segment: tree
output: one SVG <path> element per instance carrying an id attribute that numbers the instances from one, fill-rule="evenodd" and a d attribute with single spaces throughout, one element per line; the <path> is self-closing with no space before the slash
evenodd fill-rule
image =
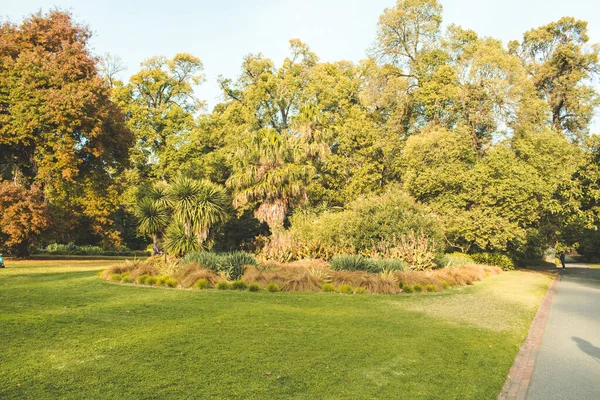
<path id="1" fill-rule="evenodd" d="M 153 243 L 158 246 L 160 241 L 164 238 L 164 246 L 168 252 L 177 255 L 199 250 L 205 247 L 213 226 L 224 221 L 227 217 L 229 200 L 223 187 L 206 180 L 195 180 L 179 174 L 170 184 L 160 181 L 141 191 L 136 202 L 136 215 L 138 219 L 138 228 L 141 233 L 153 236 Z"/>
<path id="2" fill-rule="evenodd" d="M 175 173 L 178 167 L 170 162 L 184 135 L 192 128 L 194 113 L 204 105 L 194 94 L 194 87 L 202 83 L 204 79 L 202 61 L 191 55 L 182 53 L 169 60 L 164 57 L 154 57 L 142 62 L 142 70 L 130 78 L 129 84 L 117 90 L 117 97 L 121 106 L 128 115 L 128 126 L 136 136 L 137 144 L 133 160 L 142 177 L 152 177 L 165 178 Z"/>
<path id="3" fill-rule="evenodd" d="M 124 116 L 110 99 L 110 90 L 98 74 L 95 58 L 91 55 L 87 46 L 91 35 L 88 27 L 74 23 L 69 13 L 55 10 L 46 14 L 38 13 L 27 18 L 19 25 L 4 22 L 0 27 L 0 171 L 3 179 L 12 180 L 27 189 L 38 182 L 53 215 L 60 216 L 60 223 L 67 219 L 66 229 L 90 219 L 96 233 L 107 242 L 118 244 L 118 234 L 111 227 L 110 215 L 114 210 L 115 180 L 126 166 L 133 137 L 125 125 Z"/>
<path id="4" fill-rule="evenodd" d="M 239 209 L 250 208 L 255 210 L 255 215 L 259 221 L 267 223 L 273 234 L 277 235 L 283 231 L 285 217 L 290 208 L 307 200 L 306 193 L 307 186 L 315 171 L 313 166 L 305 162 L 306 146 L 301 140 L 288 134 L 281 134 L 273 129 L 263 129 L 253 134 L 248 142 L 237 151 L 234 167 L 234 172 L 227 182 L 228 186 L 234 190 L 234 206 Z"/>
<path id="5" fill-rule="evenodd" d="M 13 182 L 5 182 L 0 182 L 0 208 L 2 212 L 0 215 L 0 236 L 6 236 L 6 240 L 3 241 L 5 246 L 19 257 L 28 257 L 31 246 L 35 243 L 41 233 L 48 227 L 47 208 L 41 191 L 39 185 L 34 185 L 28 190 Z"/>
<path id="6" fill-rule="evenodd" d="M 580 139 L 587 132 L 596 107 L 600 104 L 600 98 L 591 84 L 592 76 L 600 71 L 600 65 L 597 60 L 600 49 L 597 44 L 591 48 L 583 47 L 590 41 L 587 32 L 587 22 L 568 17 L 564 17 L 558 21 L 526 32 L 520 45 L 516 41 L 510 44 L 511 50 L 520 56 L 525 64 L 541 99 L 546 101 L 550 109 L 550 122 L 553 128 L 571 136 L 576 139 Z"/>
<path id="7" fill-rule="evenodd" d="M 122 60 L 119 56 L 114 55 L 110 53 L 107 53 L 99 58 L 98 62 L 99 72 L 106 80 L 110 88 L 113 88 L 121 83 L 118 79 L 118 74 L 126 70 L 126 68 Z"/>

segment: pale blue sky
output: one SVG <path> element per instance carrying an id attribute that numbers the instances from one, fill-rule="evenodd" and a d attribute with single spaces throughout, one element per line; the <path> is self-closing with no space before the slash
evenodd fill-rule
<path id="1" fill-rule="evenodd" d="M 200 58 L 204 63 L 207 82 L 197 89 L 197 96 L 208 101 L 210 108 L 217 103 L 220 95 L 216 82 L 218 75 L 237 78 L 243 55 L 261 52 L 279 63 L 287 55 L 288 39 L 298 38 L 304 41 L 325 61 L 348 60 L 357 61 L 365 57 L 366 50 L 373 42 L 378 18 L 385 8 L 395 5 L 395 0 L 227 0 L 223 1 L 189 0 L 172 1 L 142 0 L 131 1 L 125 0 L 0 0 L 0 17 L 14 21 L 40 9 L 46 11 L 53 7 L 70 10 L 78 21 L 87 23 L 93 31 L 92 47 L 96 54 L 110 52 L 121 57 L 127 66 L 123 79 L 138 71 L 140 62 L 149 56 L 162 55 L 170 57 L 179 52 L 188 52 Z M 481 35 L 494 37 L 505 41 L 522 38 L 522 32 L 569 15 L 588 21 L 591 42 L 600 42 L 600 7 L 597 0 L 443 0 L 445 25 L 453 23 L 475 30 Z M 600 117 L 594 125 L 594 132 L 600 132 Z"/>

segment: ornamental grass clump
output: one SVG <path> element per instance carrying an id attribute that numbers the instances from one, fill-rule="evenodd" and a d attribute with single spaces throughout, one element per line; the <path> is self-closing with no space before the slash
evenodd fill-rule
<path id="1" fill-rule="evenodd" d="M 216 284 L 215 288 L 218 290 L 227 290 L 231 289 L 231 285 L 229 282 L 225 281 L 220 281 Z"/>
<path id="2" fill-rule="evenodd" d="M 237 280 L 233 282 L 232 281 L 231 288 L 234 290 L 246 290 L 247 288 L 247 284 L 242 280 Z"/>
<path id="3" fill-rule="evenodd" d="M 252 283 L 248 285 L 248 291 L 253 292 L 258 292 L 262 289 L 261 288 L 257 283 Z"/>
<path id="4" fill-rule="evenodd" d="M 352 286 L 348 285 L 342 285 L 338 288 L 338 292 L 344 294 L 353 294 L 354 292 L 354 290 Z"/>
<path id="5" fill-rule="evenodd" d="M 191 264 L 187 265 L 180 270 L 176 276 L 180 281 L 182 287 L 187 288 L 191 287 L 199 280 L 206 280 L 210 286 L 214 286 L 218 281 L 223 280 L 213 271 L 205 268 L 196 263 Z"/>
<path id="6" fill-rule="evenodd" d="M 147 276 L 144 281 L 145 286 L 146 285 L 150 285 L 151 286 L 156 284 L 157 282 L 157 278 L 152 276 Z"/>
<path id="7" fill-rule="evenodd" d="M 335 287 L 332 285 L 327 283 L 322 285 L 322 291 L 326 293 L 334 293 L 335 291 Z"/>
<path id="8" fill-rule="evenodd" d="M 272 293 L 281 291 L 278 285 L 274 283 L 270 283 L 266 286 L 266 290 Z"/>
<path id="9" fill-rule="evenodd" d="M 437 292 L 438 290 L 438 289 L 435 285 L 431 284 L 429 284 L 425 286 L 425 291 L 430 292 Z"/>
<path id="10" fill-rule="evenodd" d="M 116 282 L 121 281 L 122 277 L 122 275 L 120 274 L 111 274 L 110 279 L 112 281 Z"/>
<path id="11" fill-rule="evenodd" d="M 376 267 L 371 259 L 365 257 L 360 255 L 335 255 L 331 260 L 331 269 L 338 271 L 356 271 L 375 272 Z"/>
<path id="12" fill-rule="evenodd" d="M 145 284 L 145 280 L 150 276 L 146 275 L 140 275 L 136 278 L 136 282 L 139 284 Z"/>
<path id="13" fill-rule="evenodd" d="M 199 279 L 194 283 L 193 287 L 197 289 L 209 289 L 210 287 L 210 286 L 209 282 L 205 279 Z"/>
<path id="14" fill-rule="evenodd" d="M 175 279 L 173 278 L 169 278 L 165 281 L 164 285 L 170 288 L 174 288 L 177 287 L 179 282 Z"/>

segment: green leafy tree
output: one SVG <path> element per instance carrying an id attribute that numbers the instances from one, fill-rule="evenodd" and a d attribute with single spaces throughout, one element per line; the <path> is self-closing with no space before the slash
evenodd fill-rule
<path id="1" fill-rule="evenodd" d="M 203 104 L 194 94 L 194 88 L 204 81 L 203 64 L 199 59 L 189 54 L 182 53 L 169 60 L 164 57 L 153 57 L 143 62 L 141 71 L 131 77 L 128 85 L 116 89 L 116 95 L 121 106 L 128 114 L 128 126 L 135 135 L 137 140 L 136 151 L 134 155 L 134 161 L 142 177 L 156 177 L 165 178 L 177 170 L 177 165 L 171 165 L 171 159 L 185 135 L 192 129 L 194 114 Z"/>
<path id="2" fill-rule="evenodd" d="M 577 138 L 588 132 L 590 122 L 594 114 L 594 110 L 600 103 L 600 99 L 591 82 L 592 76 L 600 71 L 600 66 L 598 62 L 599 46 L 595 45 L 589 48 L 585 45 L 590 41 L 587 32 L 587 22 L 570 17 L 564 17 L 558 21 L 526 32 L 520 45 L 516 42 L 511 42 L 510 47 L 514 53 L 519 54 L 526 66 L 540 98 L 546 101 L 550 110 L 550 123 L 554 129 Z"/>

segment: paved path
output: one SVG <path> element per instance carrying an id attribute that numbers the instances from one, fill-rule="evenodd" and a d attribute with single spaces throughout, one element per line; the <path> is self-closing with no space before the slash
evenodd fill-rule
<path id="1" fill-rule="evenodd" d="M 556 400 L 560 399 L 595 400 L 600 399 L 600 269 L 592 269 L 576 264 L 568 264 L 566 270 L 562 271 L 556 286 L 556 292 L 552 301 L 545 329 L 527 392 L 527 400 Z"/>

